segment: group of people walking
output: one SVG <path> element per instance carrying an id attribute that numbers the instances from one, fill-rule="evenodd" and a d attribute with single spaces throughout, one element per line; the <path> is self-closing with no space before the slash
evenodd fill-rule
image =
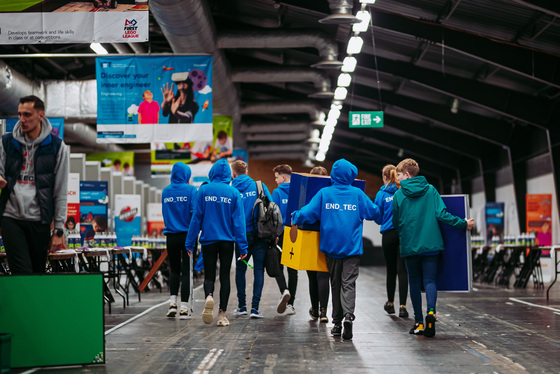
<path id="1" fill-rule="evenodd" d="M 273 170 L 278 187 L 271 194 L 266 186 L 262 184 L 264 195 L 280 207 L 285 227 L 320 222 L 320 239 L 319 250 L 325 254 L 329 273 L 308 271 L 311 306 L 309 313 L 311 318 L 324 323 L 328 322 L 329 282 L 332 305 L 332 335 L 352 340 L 355 315 L 356 283 L 359 273 L 359 264 L 363 249 L 363 219 L 373 220 L 381 226 L 382 244 L 387 266 L 387 301 L 383 307 L 388 314 L 395 314 L 394 300 L 397 276 L 399 280 L 399 317 L 408 318 L 406 306 L 408 284 L 414 311 L 415 324 L 409 333 L 435 336 L 435 306 L 437 295 L 435 280 L 439 252 L 444 249 L 438 222 L 471 230 L 474 220 L 456 217 L 448 213 L 437 191 L 419 173 L 418 163 L 411 159 L 404 160 L 396 166 L 388 165 L 383 169 L 384 184 L 373 202 L 361 189 L 352 186 L 359 170 L 347 160 L 341 159 L 334 163 L 331 173 L 331 186 L 320 189 L 307 205 L 287 216 L 287 207 L 292 168 L 288 165 L 278 165 Z M 231 288 L 229 274 L 235 253 L 235 280 L 237 292 L 237 308 L 232 312 L 235 317 L 248 315 L 252 318 L 264 318 L 259 308 L 264 281 L 264 262 L 269 243 L 255 235 L 255 202 L 259 194 L 256 182 L 249 176 L 246 162 L 236 161 L 230 166 L 224 158 L 214 164 L 209 173 L 209 182 L 202 185 L 198 190 L 189 185 L 190 167 L 180 162 L 173 166 L 170 185 L 163 190 L 162 200 L 170 268 L 170 304 L 167 317 L 176 317 L 178 308 L 180 318 L 187 319 L 192 317 L 188 303 L 190 284 L 189 258 L 200 240 L 203 258 L 205 303 L 202 318 L 208 325 L 214 321 L 214 294 L 217 264 L 219 259 L 220 286 L 217 326 L 229 326 L 226 314 Z M 295 314 L 294 302 L 297 290 L 298 270 L 287 268 L 288 282 L 283 273 L 276 278 L 280 293 L 277 313 Z M 251 256 L 253 260 L 253 291 L 250 308 L 246 299 L 246 274 Z M 421 285 L 425 288 L 428 307 L 425 324 L 422 311 Z M 311 170 L 311 174 L 328 175 L 326 168 L 316 167 Z M 179 288 L 181 288 L 181 304 L 177 305 Z M 277 240 L 281 247 L 283 234 Z"/>

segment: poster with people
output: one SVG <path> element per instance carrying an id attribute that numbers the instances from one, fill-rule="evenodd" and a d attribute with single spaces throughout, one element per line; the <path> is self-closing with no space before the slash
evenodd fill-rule
<path id="1" fill-rule="evenodd" d="M 141 235 L 141 195 L 125 194 L 117 194 L 115 197 L 115 231 L 117 238 L 117 245 L 123 247 L 132 245 L 132 236 L 137 236 Z"/>
<path id="2" fill-rule="evenodd" d="M 64 232 L 66 240 L 68 240 L 69 235 L 80 234 L 80 173 L 69 173 L 68 181 L 67 204 L 67 217 L 64 226 Z"/>
<path id="3" fill-rule="evenodd" d="M 143 56 L 135 57 L 97 57 L 96 62 L 97 94 L 97 122 L 98 143 L 142 143 L 157 142 L 166 143 L 212 141 L 212 56 L 199 56 L 180 56 L 158 57 Z"/>
<path id="4" fill-rule="evenodd" d="M 171 143 L 157 142 L 151 143 L 151 171 L 152 177 L 169 177 L 174 163 L 181 161 L 189 165 L 194 175 L 206 172 L 210 169 L 212 164 L 221 158 L 227 158 L 229 162 L 233 155 L 233 121 L 231 116 L 213 116 L 213 134 L 212 138 L 205 141 L 201 141 L 182 143 Z"/>
<path id="5" fill-rule="evenodd" d="M 59 137 L 64 140 L 64 118 L 60 117 L 48 117 L 49 122 L 50 122 L 52 127 L 51 134 Z M 18 118 L 6 118 L 6 133 L 12 132 L 15 126 L 19 120 Z"/>
<path id="6" fill-rule="evenodd" d="M 149 38 L 149 8 L 147 3 L 139 4 L 130 0 L 65 1 L 45 0 L 10 0 L 0 2 L 0 22 L 2 26 L 0 34 L 0 44 L 54 44 L 77 43 L 115 43 L 146 42 Z"/>
<path id="7" fill-rule="evenodd" d="M 542 246 L 552 246 L 552 194 L 526 194 L 526 232 L 529 233 L 533 232 L 535 235 L 535 244 Z"/>
<path id="8" fill-rule="evenodd" d="M 498 241 L 499 243 L 503 243 L 504 227 L 504 221 L 505 203 L 501 202 L 487 202 L 485 206 L 485 214 L 487 231 L 486 236 L 486 241 L 488 244 L 492 243 L 492 240 Z"/>
<path id="9" fill-rule="evenodd" d="M 80 181 L 80 233 L 82 246 L 92 248 L 96 246 L 95 238 L 95 234 L 108 231 L 108 181 Z"/>
<path id="10" fill-rule="evenodd" d="M 123 176 L 134 176 L 134 152 L 105 152 L 107 153 L 102 153 L 86 154 L 86 161 L 97 161 L 101 162 L 101 167 L 111 167 L 115 171 L 119 171 L 123 173 Z"/>
<path id="11" fill-rule="evenodd" d="M 163 235 L 163 230 L 165 227 L 162 211 L 162 203 L 148 203 L 147 208 L 147 228 L 148 236 L 155 237 Z"/>

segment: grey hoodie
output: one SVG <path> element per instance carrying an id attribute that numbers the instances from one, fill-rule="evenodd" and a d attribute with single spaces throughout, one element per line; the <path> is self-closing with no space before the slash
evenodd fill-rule
<path id="1" fill-rule="evenodd" d="M 42 122 L 40 135 L 33 141 L 26 138 L 22 132 L 20 122 L 15 125 L 13 132 L 13 136 L 21 145 L 24 152 L 24 165 L 8 201 L 3 215 L 14 219 L 30 221 L 40 221 L 40 209 L 38 204 L 37 193 L 34 180 L 35 173 L 34 162 L 34 155 L 39 145 L 52 131 L 52 126 L 46 117 Z M 63 229 L 67 213 L 67 190 L 69 167 L 69 151 L 67 146 L 62 142 L 57 158 L 55 169 L 54 200 L 55 200 L 54 223 L 55 229 Z M 6 153 L 0 141 L 0 176 L 5 179 L 5 173 Z"/>

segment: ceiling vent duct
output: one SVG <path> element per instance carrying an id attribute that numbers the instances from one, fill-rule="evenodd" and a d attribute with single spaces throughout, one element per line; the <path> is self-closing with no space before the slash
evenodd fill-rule
<path id="1" fill-rule="evenodd" d="M 332 14 L 324 18 L 319 20 L 320 23 L 326 24 L 330 24 L 345 25 L 359 23 L 362 21 L 352 14 L 353 9 L 353 5 L 351 1 L 347 0 L 329 0 L 329 5 Z"/>

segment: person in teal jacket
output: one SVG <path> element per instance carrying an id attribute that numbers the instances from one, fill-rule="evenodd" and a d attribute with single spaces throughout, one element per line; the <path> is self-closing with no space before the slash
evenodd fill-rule
<path id="1" fill-rule="evenodd" d="M 226 313 L 230 292 L 230 272 L 234 251 L 234 242 L 238 244 L 241 258 L 244 259 L 247 255 L 247 243 L 245 229 L 245 216 L 239 192 L 235 188 L 230 186 L 232 176 L 230 167 L 226 159 L 220 159 L 212 167 L 209 173 L 210 183 L 200 186 L 196 199 L 192 217 L 189 227 L 185 245 L 187 252 L 192 256 L 198 235 L 201 230 L 200 240 L 202 248 L 205 278 L 204 283 L 205 299 L 205 307 L 202 315 L 203 323 L 212 324 L 214 303 L 213 297 L 218 257 L 220 262 L 220 296 L 218 320 L 218 326 L 228 326 L 229 322 L 226 317 Z"/>
<path id="2" fill-rule="evenodd" d="M 331 186 L 320 189 L 310 202 L 292 215 L 292 224 L 299 225 L 320 221 L 320 241 L 319 250 L 325 254 L 330 276 L 333 309 L 332 316 L 334 325 L 331 331 L 332 336 L 340 336 L 344 339 L 351 339 L 353 335 L 353 327 L 356 291 L 356 281 L 358 277 L 360 257 L 363 253 L 363 219 L 373 220 L 379 217 L 379 209 L 362 190 L 351 185 L 357 176 L 358 170 L 353 164 L 343 158 L 334 163 L 331 173 Z M 344 332 L 341 326 L 344 317 Z"/>
<path id="3" fill-rule="evenodd" d="M 412 159 L 405 159 L 397 165 L 397 177 L 402 188 L 395 192 L 393 199 L 393 225 L 399 233 L 401 257 L 405 259 L 409 277 L 410 295 L 414 310 L 415 324 L 410 331 L 411 334 L 433 337 L 435 333 L 437 290 L 436 280 L 439 254 L 444 248 L 443 238 L 439 226 L 439 222 L 455 227 L 471 230 L 474 224 L 474 219 L 460 218 L 449 213 L 437 190 L 429 184 L 424 176 L 419 176 L 419 167 L 416 161 Z M 422 283 L 425 289 L 427 306 L 426 324 L 423 323 L 421 287 Z"/>

